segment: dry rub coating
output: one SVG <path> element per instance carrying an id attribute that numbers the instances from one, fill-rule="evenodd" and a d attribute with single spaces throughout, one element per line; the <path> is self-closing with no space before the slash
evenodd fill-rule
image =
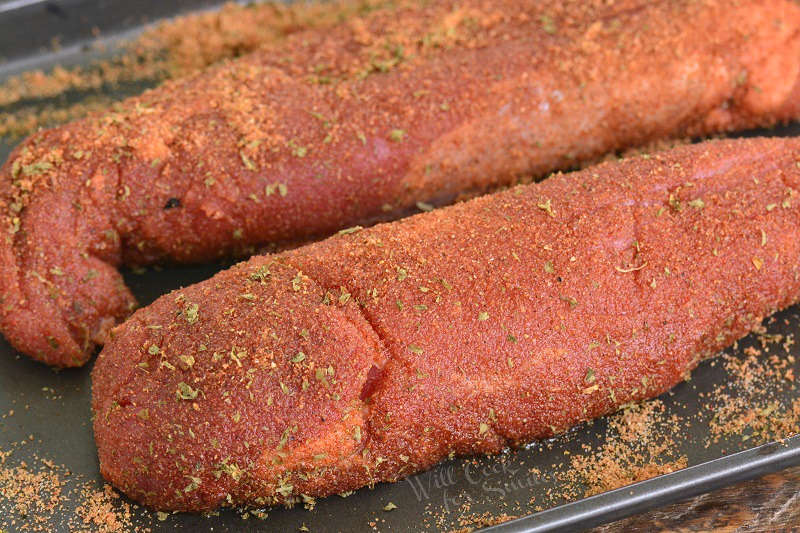
<path id="1" fill-rule="evenodd" d="M 34 135 L 13 153 L 0 173 L 0 329 L 17 349 L 51 365 L 81 366 L 115 323 L 128 315 L 135 303 L 116 269 L 121 265 L 171 261 L 201 261 L 232 253 L 247 253 L 263 243 L 307 240 L 346 227 L 400 216 L 420 202 L 435 204 L 582 162 L 611 150 L 670 136 L 698 135 L 773 123 L 800 116 L 800 6 L 787 0 L 698 2 L 694 0 L 541 2 L 534 0 L 404 2 L 349 21 L 335 29 L 296 35 L 282 48 L 267 49 L 126 101 L 113 112 Z"/>
<path id="2" fill-rule="evenodd" d="M 223 505 L 267 505 L 338 493 L 381 481 L 393 481 L 432 466 L 450 454 L 488 453 L 553 434 L 631 402 L 658 395 L 685 378 L 698 362 L 743 336 L 766 315 L 800 299 L 800 139 L 755 139 L 707 142 L 652 156 L 605 164 L 399 221 L 343 234 L 290 252 L 255 257 L 203 282 L 164 296 L 117 328 L 100 355 L 93 372 L 94 429 L 103 476 L 134 499 L 159 509 L 204 510 Z"/>

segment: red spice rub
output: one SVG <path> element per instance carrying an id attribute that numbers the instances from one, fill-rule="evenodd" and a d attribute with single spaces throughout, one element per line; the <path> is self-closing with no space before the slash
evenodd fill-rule
<path id="1" fill-rule="evenodd" d="M 590 159 L 607 151 L 669 136 L 695 135 L 772 123 L 798 116 L 800 101 L 800 7 L 787 0 L 698 2 L 686 0 L 643 2 L 637 0 L 549 2 L 509 0 L 441 2 L 401 2 L 328 30 L 298 33 L 285 42 L 126 101 L 114 112 L 36 134 L 14 152 L 0 174 L 0 208 L 4 236 L 0 241 L 0 329 L 17 349 L 47 363 L 60 366 L 82 365 L 116 322 L 128 315 L 135 302 L 116 269 L 119 265 L 170 261 L 200 261 L 226 254 L 251 252 L 256 245 L 313 238 L 350 225 L 399 216 L 421 201 L 436 204 Z"/>
<path id="2" fill-rule="evenodd" d="M 159 509 L 200 510 L 227 504 L 274 504 L 345 491 L 380 481 L 392 481 L 431 466 L 449 454 L 485 453 L 553 434 L 631 402 L 658 395 L 682 380 L 697 363 L 745 334 L 767 314 L 800 299 L 800 139 L 753 139 L 711 142 L 595 167 L 373 228 L 349 232 L 285 253 L 255 257 L 196 285 L 165 295 L 116 329 L 93 370 L 94 429 L 103 476 L 133 498 Z"/>

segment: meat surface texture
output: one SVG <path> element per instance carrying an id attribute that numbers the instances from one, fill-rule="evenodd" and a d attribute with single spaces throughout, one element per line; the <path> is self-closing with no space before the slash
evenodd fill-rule
<path id="1" fill-rule="evenodd" d="M 0 330 L 17 349 L 53 366 L 82 366 L 114 325 L 130 313 L 136 302 L 116 269 L 121 265 L 204 261 L 230 254 L 248 254 L 264 244 L 308 241 L 350 226 L 407 215 L 420 202 L 436 205 L 585 162 L 606 152 L 669 137 L 701 135 L 786 121 L 800 114 L 800 6 L 788 0 L 644 1 L 436 0 L 429 2 L 397 2 L 328 31 L 297 34 L 279 48 L 268 48 L 126 101 L 107 114 L 35 134 L 14 151 L 0 173 L 0 295 Z"/>
<path id="2" fill-rule="evenodd" d="M 492 453 L 554 434 L 631 402 L 659 395 L 687 377 L 696 364 L 746 334 L 768 314 L 800 299 L 800 139 L 752 139 L 710 142 L 590 168 L 372 228 L 348 232 L 292 251 L 255 257 L 198 284 L 165 295 L 115 329 L 93 368 L 94 430 L 103 476 L 132 498 L 159 509 L 205 510 L 224 505 L 270 505 L 343 492 L 381 481 L 394 481 L 432 466 L 450 454 Z"/>

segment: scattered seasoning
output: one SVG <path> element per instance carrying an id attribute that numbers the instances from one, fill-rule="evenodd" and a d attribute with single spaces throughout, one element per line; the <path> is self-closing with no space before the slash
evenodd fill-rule
<path id="1" fill-rule="evenodd" d="M 488 320 L 489 316 L 489 313 L 484 311 L 483 311 L 478 314 L 478 320 L 480 321 L 484 321 Z"/>
<path id="2" fill-rule="evenodd" d="M 756 270 L 760 270 L 763 266 L 764 263 L 763 260 L 758 257 L 754 256 L 752 259 L 752 262 L 756 269 Z"/>
<path id="3" fill-rule="evenodd" d="M 416 345 L 412 344 L 408 346 L 408 350 L 413 353 L 416 354 L 421 354 L 423 353 L 423 349 Z"/>
<path id="4" fill-rule="evenodd" d="M 390 132 L 389 138 L 394 142 L 399 142 L 403 141 L 406 134 L 405 130 L 399 129 L 395 129 Z"/>

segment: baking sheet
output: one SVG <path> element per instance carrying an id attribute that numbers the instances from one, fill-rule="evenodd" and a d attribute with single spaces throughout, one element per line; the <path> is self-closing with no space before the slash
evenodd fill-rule
<path id="1" fill-rule="evenodd" d="M 608 418 L 587 423 L 558 438 L 494 457 L 450 460 L 436 468 L 403 481 L 317 501 L 312 509 L 268 509 L 265 516 L 228 509 L 212 516 L 185 514 L 160 515 L 133 505 L 131 523 L 155 531 L 297 531 L 305 527 L 311 531 L 434 530 L 477 527 L 506 519 L 521 517 L 582 498 L 591 487 L 582 484 L 571 460 L 587 456 L 586 445 L 596 451 L 609 443 L 615 432 Z M 56 470 L 63 478 L 63 509 L 36 527 L 63 532 L 75 527 L 75 508 L 85 503 L 85 488 L 102 489 L 91 431 L 89 368 L 56 372 L 18 354 L 0 338 L 0 452 L 10 452 L 5 466 L 26 463 L 30 470 Z M 689 466 L 702 465 L 700 472 L 721 481 L 733 480 L 736 473 L 753 475 L 797 460 L 796 455 L 747 453 L 732 464 L 717 466 L 706 462 L 752 448 L 759 439 L 748 432 L 716 440 L 711 433 L 713 409 L 704 408 L 724 384 L 742 381 L 718 358 L 702 363 L 691 378 L 660 398 L 660 421 L 675 415 L 681 422 L 672 428 L 659 427 L 673 457 L 683 457 Z M 135 21 L 114 25 L 113 9 L 128 2 L 107 1 L 90 4 L 76 1 L 31 3 L 24 20 L 0 7 L 0 35 L 11 25 L 36 29 L 24 45 L 0 51 L 12 60 L 0 66 L 0 80 L 19 71 L 22 65 L 50 66 L 65 61 L 72 63 L 86 61 L 96 52 L 82 48 L 83 28 L 106 20 L 110 25 L 106 37 L 111 42 L 135 30 Z M 672 482 L 645 482 L 637 506 L 627 505 L 624 491 L 594 509 L 590 498 L 582 509 L 573 506 L 560 511 L 561 522 L 529 519 L 501 526 L 507 532 L 569 524 L 570 528 L 588 525 L 666 503 L 668 498 L 656 488 Z M 174 267 L 126 273 L 126 280 L 141 303 L 146 304 L 169 290 L 205 279 L 226 264 L 206 266 Z M 782 312 L 766 324 L 768 335 L 800 335 L 800 307 Z M 18 531 L 26 522 L 33 526 L 34 517 L 22 518 L 10 501 L 0 498 L 0 531 Z M 759 400 L 785 408 L 800 397 L 791 378 Z M 41 50 L 37 40 L 45 42 L 66 14 L 71 23 L 68 43 L 59 51 Z M 800 373 L 800 345 L 774 346 L 770 352 L 785 369 Z M 747 347 L 761 349 L 760 340 L 752 335 L 727 353 L 741 360 L 747 357 Z M 799 135 L 800 125 L 792 125 L 767 132 L 771 135 Z M 76 102 L 87 95 L 76 92 L 41 104 Z M 5 160 L 15 141 L 0 138 L 0 159 Z M 712 487 L 708 477 L 698 474 L 693 478 L 695 490 Z M 142 86 L 108 88 L 121 95 L 138 92 Z M 186 9 L 192 1 L 174 3 L 173 9 Z M 136 2 L 139 9 L 164 2 Z M 162 7 L 149 20 L 171 13 Z M 733 399 L 744 391 L 736 389 L 728 392 Z M 77 21 L 68 14 L 79 12 L 83 18 Z M 118 510 L 126 502 L 122 498 L 114 503 Z M 781 449 L 798 445 L 792 440 Z M 614 513 L 602 512 L 615 504 Z M 10 41 L 0 36 L 0 46 Z M 210 2 L 198 1 L 203 8 Z"/>

